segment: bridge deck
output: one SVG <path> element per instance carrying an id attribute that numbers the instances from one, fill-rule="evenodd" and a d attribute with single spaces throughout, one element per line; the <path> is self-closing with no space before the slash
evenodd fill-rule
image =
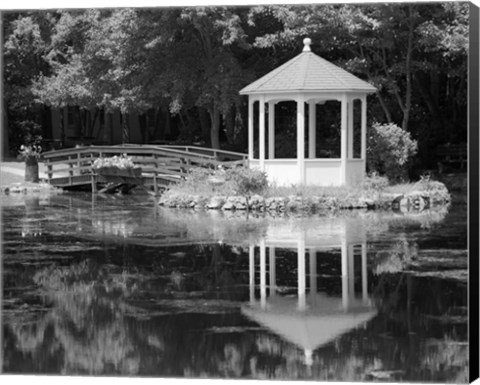
<path id="1" fill-rule="evenodd" d="M 113 146 L 88 146 L 50 151 L 43 154 L 44 161 L 47 168 L 48 183 L 66 189 L 88 189 L 96 192 L 98 187 L 109 183 L 142 185 L 147 189 L 152 190 L 157 194 L 159 190 L 165 188 L 172 183 L 176 183 L 187 176 L 189 170 L 193 167 L 199 167 L 214 168 L 220 166 L 227 168 L 245 164 L 247 160 L 247 154 L 192 146 L 164 146 L 125 144 Z M 123 176 L 107 177 L 97 174 L 91 167 L 94 161 L 99 158 L 105 158 L 125 154 L 131 158 L 135 165 L 141 168 L 141 175 L 133 179 Z"/>

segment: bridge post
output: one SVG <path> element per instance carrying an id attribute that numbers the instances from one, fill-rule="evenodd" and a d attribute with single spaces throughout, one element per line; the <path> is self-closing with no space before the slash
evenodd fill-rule
<path id="1" fill-rule="evenodd" d="M 97 191 L 96 176 L 93 172 L 91 175 L 91 180 L 92 194 L 97 193 Z"/>
<path id="2" fill-rule="evenodd" d="M 69 184 L 72 185 L 72 178 L 74 174 L 74 169 L 71 156 L 68 156 L 69 170 Z"/>

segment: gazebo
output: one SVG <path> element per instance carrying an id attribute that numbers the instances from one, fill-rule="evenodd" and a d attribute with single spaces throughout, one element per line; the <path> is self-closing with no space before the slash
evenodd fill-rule
<path id="1" fill-rule="evenodd" d="M 366 166 L 366 125 L 367 117 L 366 100 L 368 94 L 376 92 L 375 87 L 313 53 L 310 48 L 311 39 L 305 38 L 303 52 L 241 90 L 240 95 L 248 95 L 248 144 L 249 166 L 266 172 L 270 182 L 280 185 L 290 185 L 294 184 L 327 186 L 354 185 L 363 179 Z M 317 105 L 333 100 L 341 102 L 340 158 L 317 158 L 316 150 L 318 126 L 316 120 Z M 283 101 L 295 101 L 297 106 L 296 130 L 297 134 L 296 147 L 296 159 L 280 159 L 275 157 L 275 104 Z M 354 103 L 357 99 L 361 102 L 360 137 L 360 153 L 354 156 Z M 258 101 L 258 157 L 254 158 L 254 109 L 254 105 Z M 308 158 L 305 157 L 305 130 L 308 126 Z M 266 103 L 268 107 L 268 147 L 266 147 Z M 308 104 L 308 125 L 305 124 L 306 112 L 305 104 Z M 266 159 L 266 148 L 269 152 Z"/>

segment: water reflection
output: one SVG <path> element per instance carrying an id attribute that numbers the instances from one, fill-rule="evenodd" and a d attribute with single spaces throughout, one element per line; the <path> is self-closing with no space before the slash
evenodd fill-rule
<path id="1" fill-rule="evenodd" d="M 268 230 L 266 235 L 259 243 L 259 284 L 256 279 L 257 265 L 255 258 L 255 245 L 249 246 L 249 287 L 250 303 L 241 307 L 243 314 L 301 348 L 304 352 L 306 365 L 313 365 L 313 351 L 355 328 L 363 326 L 377 314 L 368 296 L 366 238 L 366 234 L 363 227 L 359 227 L 355 220 L 348 220 L 344 218 L 332 218 L 314 227 L 292 227 L 292 223 L 277 224 Z M 330 295 L 318 291 L 317 283 L 319 276 L 317 264 L 319 250 L 329 251 L 333 248 L 339 248 L 341 261 L 341 296 Z M 276 268 L 276 248 L 295 248 L 297 255 L 297 269 L 296 297 L 277 295 Z M 356 262 L 361 264 L 361 276 L 355 278 L 355 266 Z M 360 280 L 361 296 L 357 296 L 355 289 L 356 278 Z M 255 290 L 258 285 L 261 299 L 256 299 Z M 306 263 L 308 254 L 308 275 Z"/>
<path id="2" fill-rule="evenodd" d="M 465 232 L 464 213 L 427 212 L 414 216 L 392 213 L 355 212 L 339 216 L 306 218 L 253 216 L 235 213 L 164 210 L 145 200 L 134 198 L 107 198 L 94 201 L 73 195 L 54 197 L 49 201 L 26 201 L 3 207 L 3 371 L 18 373 L 111 374 L 192 377 L 301 379 L 362 381 L 373 380 L 460 382 L 466 378 L 468 362 L 466 307 L 466 281 L 460 276 L 452 276 L 451 271 L 466 271 Z"/>

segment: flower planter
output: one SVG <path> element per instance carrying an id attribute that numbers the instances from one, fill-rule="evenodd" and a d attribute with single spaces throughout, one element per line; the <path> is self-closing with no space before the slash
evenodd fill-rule
<path id="1" fill-rule="evenodd" d="M 111 166 L 113 167 L 102 167 L 95 169 L 94 170 L 95 173 L 102 176 L 107 177 L 109 176 L 124 177 L 136 178 L 141 177 L 142 169 L 139 167 L 124 169 L 123 169 Z"/>
<path id="2" fill-rule="evenodd" d="M 27 157 L 25 160 L 25 182 L 29 182 L 38 183 L 39 181 L 39 172 L 38 159 L 35 157 Z"/>

